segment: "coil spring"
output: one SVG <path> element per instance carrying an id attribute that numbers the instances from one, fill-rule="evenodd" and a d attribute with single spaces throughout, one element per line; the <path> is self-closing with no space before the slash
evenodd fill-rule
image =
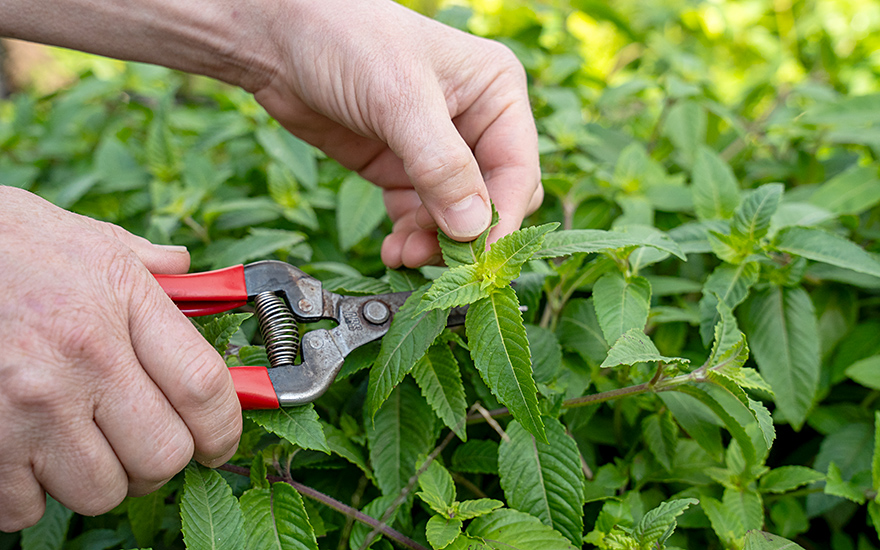
<path id="1" fill-rule="evenodd" d="M 298 352 L 300 342 L 298 328 L 294 317 L 283 298 L 276 295 L 270 291 L 257 294 L 254 300 L 255 312 L 259 322 L 259 327 L 266 349 L 271 367 L 293 364 Z"/>

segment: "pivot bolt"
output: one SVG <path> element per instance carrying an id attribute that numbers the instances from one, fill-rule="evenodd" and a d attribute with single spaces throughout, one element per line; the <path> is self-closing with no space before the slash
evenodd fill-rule
<path id="1" fill-rule="evenodd" d="M 363 310 L 363 313 L 366 320 L 373 324 L 379 325 L 385 322 L 389 318 L 390 314 L 388 307 L 384 303 L 374 300 L 366 303 Z"/>

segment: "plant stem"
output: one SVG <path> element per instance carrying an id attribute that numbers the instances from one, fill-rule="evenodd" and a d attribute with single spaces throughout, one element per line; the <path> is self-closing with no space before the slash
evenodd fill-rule
<path id="1" fill-rule="evenodd" d="M 367 515 L 325 494 L 291 479 L 285 479 L 275 476 L 266 476 L 270 482 L 285 482 L 294 487 L 300 494 L 317 501 L 345 515 L 372 527 L 379 532 L 403 546 L 412 550 L 430 550 L 390 527 Z M 250 476 L 250 469 L 228 463 L 219 467 L 218 469 L 244 476 Z"/>

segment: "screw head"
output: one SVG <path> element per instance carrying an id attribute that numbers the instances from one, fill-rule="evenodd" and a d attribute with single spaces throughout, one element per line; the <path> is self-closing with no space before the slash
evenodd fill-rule
<path id="1" fill-rule="evenodd" d="M 311 303 L 307 300 L 304 298 L 300 300 L 299 299 L 298 305 L 299 309 L 304 312 L 309 312 L 311 311 L 313 307 Z"/>
<path id="2" fill-rule="evenodd" d="M 384 323 L 389 318 L 390 314 L 388 307 L 384 303 L 374 300 L 366 303 L 363 311 L 365 319 L 371 323 L 376 325 Z"/>
<path id="3" fill-rule="evenodd" d="M 315 349 L 319 349 L 324 346 L 323 345 L 323 340 L 320 338 L 312 338 L 314 339 L 310 339 L 310 346 Z"/>

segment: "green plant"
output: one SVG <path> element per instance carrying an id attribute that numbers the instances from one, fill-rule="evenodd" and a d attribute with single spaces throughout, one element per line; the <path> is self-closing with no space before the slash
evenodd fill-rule
<path id="1" fill-rule="evenodd" d="M 795 548 L 878 548 L 880 449 L 877 230 L 880 197 L 878 65 L 880 14 L 870 1 L 789 3 L 588 2 L 445 8 L 437 18 L 507 42 L 527 67 L 538 126 L 547 199 L 523 229 L 484 251 L 484 240 L 465 246 L 440 237 L 448 270 L 384 271 L 377 245 L 388 224 L 376 215 L 381 199 L 376 189 L 280 130 L 243 92 L 153 67 L 93 65 L 77 86 L 47 98 L 21 94 L 0 104 L 0 178 L 79 212 L 112 221 L 157 241 L 189 245 L 199 270 L 270 257 L 291 261 L 343 294 L 415 290 L 384 340 L 352 354 L 333 388 L 313 405 L 249 414 L 238 455 L 219 472 L 192 465 L 157 494 L 128 501 L 98 519 L 78 517 L 51 501 L 43 523 L 18 535 L 0 538 L 0 548 L 211 547 L 219 534 L 228 548 L 495 548 L 502 543 L 518 548 Z M 203 320 L 202 332 L 232 364 L 265 364 L 252 317 L 238 314 Z M 465 330 L 444 330 L 446 309 L 471 303 Z"/>

